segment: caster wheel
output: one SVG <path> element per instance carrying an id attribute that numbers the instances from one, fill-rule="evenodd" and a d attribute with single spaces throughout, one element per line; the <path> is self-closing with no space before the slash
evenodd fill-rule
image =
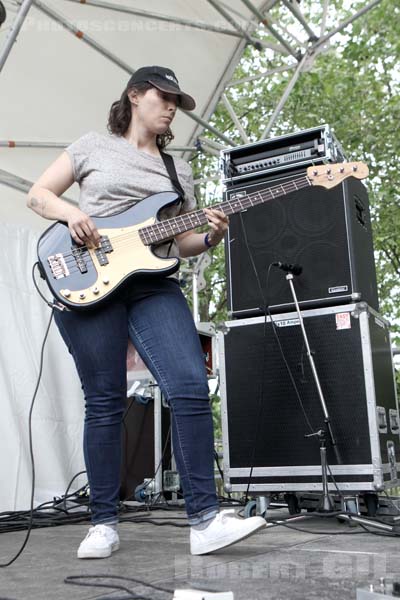
<path id="1" fill-rule="evenodd" d="M 256 516 L 256 506 L 257 504 L 255 500 L 252 500 L 247 503 L 244 509 L 244 517 L 247 518 L 251 517 Z"/>
<path id="2" fill-rule="evenodd" d="M 379 502 L 378 495 L 376 494 L 365 494 L 364 497 L 364 501 L 367 513 L 367 516 L 371 517 L 375 517 L 379 506 Z"/>
<path id="3" fill-rule="evenodd" d="M 301 511 L 298 500 L 297 496 L 294 494 L 285 494 L 284 497 L 285 501 L 287 502 L 289 514 L 292 515 L 299 514 Z"/>

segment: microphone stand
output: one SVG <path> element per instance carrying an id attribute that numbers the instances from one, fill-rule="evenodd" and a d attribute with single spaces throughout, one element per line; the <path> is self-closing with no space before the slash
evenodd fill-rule
<path id="1" fill-rule="evenodd" d="M 294 275 L 300 275 L 302 269 L 300 265 L 292 265 L 278 262 L 273 264 L 286 272 L 286 278 L 289 284 L 296 308 L 308 357 L 324 415 L 324 420 L 325 428 L 304 437 L 309 437 L 318 436 L 320 443 L 320 453 L 322 477 L 322 485 L 323 491 L 318 506 L 320 512 L 334 512 L 334 503 L 332 497 L 328 492 L 327 451 L 326 442 L 327 434 L 334 450 L 335 456 L 338 464 L 342 464 L 340 454 L 334 437 L 330 419 L 312 354 L 309 345 L 308 339 L 293 282 Z M 388 523 L 384 523 L 363 517 L 352 513 L 347 504 L 351 505 L 355 504 L 354 500 L 351 500 L 343 506 L 343 512 L 337 515 L 340 519 L 348 521 L 350 526 L 355 526 L 357 522 L 364 526 L 376 528 L 393 534 L 400 535 L 400 527 L 396 522 L 392 525 Z M 300 515 L 276 522 L 289 522 L 303 519 L 303 516 Z"/>
<path id="2" fill-rule="evenodd" d="M 327 452 L 326 442 L 328 437 L 332 446 L 338 464 L 342 464 L 342 462 L 332 428 L 329 414 L 320 383 L 317 371 L 310 347 L 307 334 L 304 326 L 304 322 L 298 302 L 296 293 L 293 282 L 294 275 L 293 270 L 296 274 L 300 274 L 299 269 L 302 269 L 297 265 L 285 265 L 283 270 L 287 270 L 286 279 L 288 281 L 298 317 L 308 358 L 320 401 L 324 416 L 324 428 L 314 433 L 304 436 L 309 437 L 318 436 L 320 444 L 320 456 L 322 475 L 322 495 L 319 504 L 319 510 L 323 512 L 331 512 L 334 508 L 334 503 L 331 496 L 328 491 Z"/>

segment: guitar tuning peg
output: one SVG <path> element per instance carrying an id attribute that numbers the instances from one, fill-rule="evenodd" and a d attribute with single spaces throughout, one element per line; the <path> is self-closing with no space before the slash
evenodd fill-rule
<path id="1" fill-rule="evenodd" d="M 318 174 L 318 172 L 315 168 L 312 173 L 313 173 L 314 176 L 317 176 Z"/>
<path id="2" fill-rule="evenodd" d="M 331 168 L 328 168 L 326 172 L 327 172 L 328 175 L 330 175 L 332 171 Z"/>
<path id="3" fill-rule="evenodd" d="M 345 168 L 344 167 L 340 167 L 339 171 L 340 173 L 344 173 L 345 172 Z"/>
<path id="4" fill-rule="evenodd" d="M 358 166 L 357 165 L 353 165 L 352 169 L 354 172 L 358 170 Z"/>

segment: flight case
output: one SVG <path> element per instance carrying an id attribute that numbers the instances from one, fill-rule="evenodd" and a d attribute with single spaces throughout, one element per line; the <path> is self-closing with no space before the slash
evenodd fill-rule
<path id="1" fill-rule="evenodd" d="M 304 437 L 324 427 L 324 416 L 305 349 L 297 314 L 291 312 L 272 316 L 275 326 L 276 336 L 269 316 L 228 321 L 224 332 L 220 332 L 218 341 L 221 376 L 221 400 L 225 487 L 227 491 L 243 491 L 247 489 L 251 469 L 250 492 L 269 492 L 322 491 L 319 441 L 316 436 Z M 340 456 L 339 464 L 329 443 L 327 453 L 328 463 L 340 489 L 347 492 L 376 491 L 397 486 L 400 455 L 399 415 L 393 371 L 393 364 L 388 323 L 364 302 L 302 311 L 305 325 Z M 330 480 L 328 489 L 335 491 L 335 485 Z M 285 361 L 291 370 L 292 382 Z"/>

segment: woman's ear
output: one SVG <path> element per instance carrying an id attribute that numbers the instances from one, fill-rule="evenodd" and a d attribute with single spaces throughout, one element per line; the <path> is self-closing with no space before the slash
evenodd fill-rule
<path id="1" fill-rule="evenodd" d="M 137 90 L 132 90 L 128 91 L 128 97 L 131 103 L 132 104 L 136 106 L 138 103 L 138 95 L 136 91 Z"/>

